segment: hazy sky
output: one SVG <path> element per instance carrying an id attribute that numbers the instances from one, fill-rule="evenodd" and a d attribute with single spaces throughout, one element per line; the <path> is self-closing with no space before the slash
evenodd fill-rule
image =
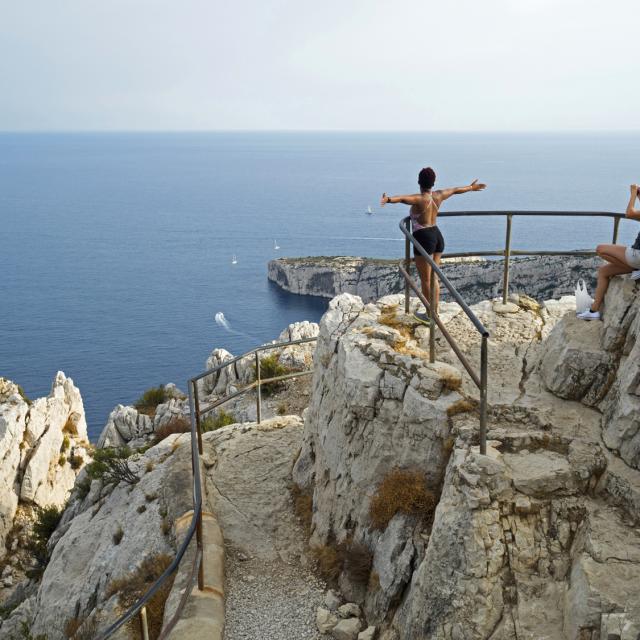
<path id="1" fill-rule="evenodd" d="M 640 27 L 636 0 L 439 0 L 318 0 L 0 0 L 0 130 L 279 129 L 437 130 L 640 129 Z"/>

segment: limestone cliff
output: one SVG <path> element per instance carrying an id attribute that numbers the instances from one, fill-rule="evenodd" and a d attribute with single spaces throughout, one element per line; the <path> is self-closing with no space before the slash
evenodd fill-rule
<path id="1" fill-rule="evenodd" d="M 309 257 L 305 258 L 282 258 L 268 262 L 268 278 L 285 290 L 297 294 L 331 298 L 342 293 L 357 295 L 365 302 L 375 301 L 384 296 L 404 291 L 404 285 L 397 267 L 400 260 L 387 260 L 353 257 Z M 537 257 L 512 259 L 510 269 L 511 291 L 526 294 L 540 300 L 554 298 L 573 293 L 578 279 L 583 278 L 593 288 L 595 269 L 600 260 L 593 258 L 581 258 L 561 256 Z M 478 259 L 443 259 L 444 272 L 469 304 L 498 296 L 501 292 L 503 261 Z"/>
<path id="2" fill-rule="evenodd" d="M 346 293 L 333 300 L 321 323 L 311 404 L 306 416 L 302 450 L 294 469 L 294 481 L 313 496 L 312 548 L 333 548 L 345 555 L 339 579 L 343 593 L 364 605 L 369 623 L 382 625 L 382 639 L 511 640 L 594 640 L 616 638 L 635 640 L 640 632 L 640 502 L 640 473 L 634 467 L 638 358 L 632 359 L 638 314 L 627 301 L 638 299 L 635 285 L 623 277 L 611 286 L 602 328 L 573 320 L 570 299 L 539 304 L 523 297 L 515 314 L 496 314 L 490 301 L 473 306 L 490 333 L 489 448 L 486 457 L 478 452 L 477 390 L 465 371 L 454 372 L 460 363 L 440 334 L 437 339 L 437 365 L 424 365 L 428 330 L 402 314 L 401 298 L 391 296 L 371 306 Z M 385 479 L 400 468 L 419 475 L 438 504 L 434 510 L 398 510 L 388 523 L 376 525 L 372 508 Z M 443 305 L 442 318 L 471 363 L 479 362 L 479 339 L 467 318 L 453 305 Z M 584 370 L 560 354 L 563 347 L 576 354 L 564 337 L 568 326 L 587 345 L 591 369 Z M 570 389 L 592 390 L 590 405 L 561 398 L 564 379 Z M 349 565 L 355 553 L 371 557 L 368 576 L 354 574 Z M 605 361 L 613 375 L 596 375 L 593 370 Z M 591 343 L 592 333 L 603 341 Z"/>

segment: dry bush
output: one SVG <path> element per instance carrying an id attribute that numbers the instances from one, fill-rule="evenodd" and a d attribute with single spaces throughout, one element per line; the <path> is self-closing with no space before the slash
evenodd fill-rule
<path id="1" fill-rule="evenodd" d="M 294 508 L 294 512 L 303 525 L 307 537 L 309 536 L 311 529 L 313 510 L 313 500 L 312 496 L 306 493 L 297 485 L 293 484 L 291 491 Z"/>
<path id="2" fill-rule="evenodd" d="M 78 435 L 77 426 L 76 421 L 72 415 L 70 415 L 67 420 L 63 428 L 63 433 L 73 435 Z"/>
<path id="3" fill-rule="evenodd" d="M 137 569 L 122 577 L 111 581 L 106 592 L 107 599 L 117 593 L 119 605 L 124 609 L 131 607 L 151 586 L 167 568 L 173 559 L 164 553 L 153 556 L 147 557 Z M 149 601 L 146 606 L 149 631 L 149 636 L 153 638 L 158 636 L 161 630 L 163 618 L 165 602 L 169 594 L 173 581 L 173 577 L 169 577 L 159 590 Z M 132 639 L 141 640 L 140 624 L 137 617 L 128 624 Z"/>
<path id="4" fill-rule="evenodd" d="M 449 390 L 454 391 L 458 390 L 462 384 L 462 379 L 459 375 L 450 374 L 446 372 L 440 372 L 440 379 L 442 383 L 444 388 Z"/>
<path id="5" fill-rule="evenodd" d="M 311 548 L 311 552 L 317 563 L 318 570 L 321 576 L 328 582 L 332 584 L 336 582 L 342 570 L 342 560 L 341 555 L 336 548 L 326 545 Z"/>
<path id="6" fill-rule="evenodd" d="M 343 559 L 343 568 L 349 579 L 353 582 L 365 586 L 369 581 L 373 559 L 371 551 L 365 545 L 356 543 L 348 546 L 342 546 L 339 552 Z"/>
<path id="7" fill-rule="evenodd" d="M 191 428 L 190 421 L 184 417 L 176 416 L 156 429 L 154 433 L 154 444 L 159 443 L 170 435 L 178 433 L 185 433 L 189 432 Z"/>
<path id="8" fill-rule="evenodd" d="M 77 618 L 71 618 L 65 623 L 63 632 L 64 632 L 65 637 L 71 640 L 94 640 L 97 630 L 97 620 L 95 616 L 89 619 Z"/>
<path id="9" fill-rule="evenodd" d="M 410 326 L 406 324 L 403 320 L 397 317 L 397 306 L 390 306 L 382 309 L 380 316 L 378 318 L 379 323 L 397 330 L 404 339 L 412 338 L 412 331 Z"/>
<path id="10" fill-rule="evenodd" d="M 372 527 L 379 530 L 384 530 L 395 514 L 399 512 L 416 515 L 421 515 L 426 518 L 432 513 L 436 505 L 436 498 L 434 494 L 427 486 L 424 474 L 420 472 L 398 469 L 394 469 L 383 479 L 371 501 L 369 511 Z"/>
<path id="11" fill-rule="evenodd" d="M 475 403 L 463 397 L 451 405 L 447 409 L 447 414 L 450 418 L 460 414 L 469 412 L 475 409 L 476 406 Z"/>

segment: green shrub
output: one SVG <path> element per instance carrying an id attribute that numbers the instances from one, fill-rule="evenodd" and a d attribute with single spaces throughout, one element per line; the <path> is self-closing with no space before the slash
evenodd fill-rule
<path id="1" fill-rule="evenodd" d="M 65 453 L 70 447 L 70 442 L 69 438 L 66 434 L 63 438 L 62 444 L 60 449 L 60 453 Z"/>
<path id="2" fill-rule="evenodd" d="M 80 500 L 84 500 L 84 499 L 88 494 L 90 490 L 91 486 L 91 479 L 89 476 L 85 476 L 84 478 L 76 483 L 75 488 L 77 492 L 77 495 Z"/>
<path id="3" fill-rule="evenodd" d="M 62 467 L 66 464 L 67 460 L 65 456 L 62 454 L 61 453 L 58 459 L 58 464 L 61 468 Z"/>
<path id="4" fill-rule="evenodd" d="M 80 469 L 84 462 L 84 458 L 74 452 L 72 452 L 68 459 L 72 469 L 76 470 Z"/>
<path id="5" fill-rule="evenodd" d="M 23 388 L 19 385 L 17 385 L 19 394 L 22 398 L 27 404 L 31 405 L 32 403 L 31 399 L 27 396 Z"/>
<path id="6" fill-rule="evenodd" d="M 22 621 L 20 631 L 22 640 L 47 640 L 47 634 L 40 634 L 36 636 L 32 635 L 29 625 L 26 621 Z"/>
<path id="7" fill-rule="evenodd" d="M 261 380 L 282 376 L 290 373 L 290 369 L 279 363 L 277 354 L 273 354 L 260 359 L 260 374 Z M 284 381 L 265 383 L 261 385 L 262 392 L 266 395 L 271 395 L 284 387 Z M 253 369 L 254 380 L 257 380 L 257 366 L 254 364 Z"/>
<path id="8" fill-rule="evenodd" d="M 208 416 L 202 420 L 200 424 L 201 430 L 204 433 L 215 430 L 228 425 L 237 423 L 237 418 L 232 413 L 228 413 L 221 409 L 215 416 Z"/>
<path id="9" fill-rule="evenodd" d="M 138 475 L 131 469 L 128 458 L 133 452 L 127 447 L 122 447 L 118 448 L 109 448 L 97 449 L 94 453 L 93 461 L 87 465 L 87 473 L 90 478 L 102 480 L 106 484 L 116 484 L 122 481 L 132 485 L 136 484 L 139 480 Z"/>
<path id="10" fill-rule="evenodd" d="M 136 402 L 134 405 L 139 412 L 153 416 L 158 405 L 163 403 L 168 400 L 164 387 L 161 384 L 160 386 L 151 388 L 145 391 Z"/>
<path id="11" fill-rule="evenodd" d="M 62 516 L 63 511 L 55 506 L 49 506 L 47 507 L 38 507 L 35 512 L 36 518 L 32 526 L 30 537 L 28 541 L 27 548 L 34 556 L 40 567 L 45 567 L 49 559 L 49 553 L 47 547 L 48 541 L 58 525 Z"/>

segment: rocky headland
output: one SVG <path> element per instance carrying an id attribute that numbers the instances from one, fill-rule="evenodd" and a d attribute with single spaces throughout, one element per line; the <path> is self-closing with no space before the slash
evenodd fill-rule
<path id="1" fill-rule="evenodd" d="M 575 319 L 573 297 L 541 301 L 513 293 L 510 314 L 487 298 L 472 305 L 489 332 L 488 455 L 478 453 L 478 390 L 439 332 L 436 363 L 428 362 L 429 329 L 404 312 L 404 295 L 386 295 L 370 303 L 346 292 L 333 299 L 319 325 L 300 322 L 287 328 L 279 339 L 317 336 L 317 342 L 281 350 L 263 364 L 289 371 L 313 366 L 313 376 L 285 383 L 265 393 L 260 424 L 255 421 L 255 397 L 249 393 L 215 411 L 205 426 L 203 463 L 208 591 L 191 601 L 171 638 L 390 640 L 639 640 L 640 631 L 640 303 L 637 284 L 626 277 L 615 278 L 607 295 L 603 322 L 586 323 Z M 187 400 L 174 385 L 166 385 L 156 406 L 116 406 L 95 448 L 87 443 L 81 396 L 70 380 L 58 373 L 49 397 L 29 403 L 11 381 L 0 384 L 0 450 L 3 456 L 2 526 L 5 586 L 0 638 L 93 638 L 134 601 L 173 558 L 192 509 Z M 202 380 L 199 389 L 203 405 L 236 391 L 255 377 L 253 357 Z M 471 363 L 479 363 L 480 339 L 457 304 L 444 302 L 440 316 Z M 182 571 L 149 608 L 153 639 L 172 616 L 188 577 Z M 33 533 L 42 524 L 40 508 L 54 506 L 61 511 L 36 559 Z M 207 368 L 230 359 L 233 355 L 216 348 L 207 359 Z M 139 629 L 129 624 L 112 637 L 139 638 Z"/>
<path id="2" fill-rule="evenodd" d="M 348 293 L 359 296 L 365 302 L 373 302 L 385 296 L 404 291 L 404 282 L 398 271 L 399 260 L 389 260 L 354 257 L 304 257 L 300 258 L 281 258 L 268 262 L 268 279 L 286 291 L 296 294 L 332 298 L 342 293 Z M 592 291 L 595 284 L 595 275 L 600 259 L 566 256 L 541 256 L 510 259 L 510 292 L 526 294 L 540 301 L 568 295 L 573 295 L 578 279 L 583 278 Z M 503 265 L 503 259 L 491 260 L 480 258 L 446 259 L 442 261 L 445 274 L 469 304 L 501 295 Z M 447 292 L 443 290 L 443 297 L 447 300 Z"/>

